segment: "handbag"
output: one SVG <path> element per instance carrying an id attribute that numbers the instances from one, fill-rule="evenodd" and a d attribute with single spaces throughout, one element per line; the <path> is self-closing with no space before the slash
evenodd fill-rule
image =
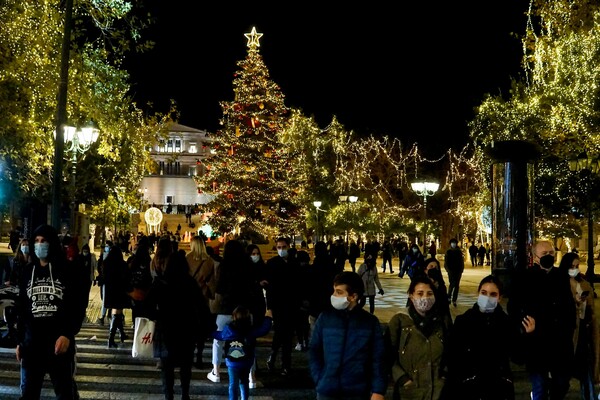
<path id="1" fill-rule="evenodd" d="M 137 358 L 154 358 L 153 344 L 155 329 L 155 321 L 149 319 L 145 317 L 136 317 L 135 322 L 135 328 L 132 349 L 132 357 Z"/>

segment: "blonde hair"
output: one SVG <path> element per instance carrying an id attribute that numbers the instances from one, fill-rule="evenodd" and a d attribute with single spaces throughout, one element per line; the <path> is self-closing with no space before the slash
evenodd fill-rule
<path id="1" fill-rule="evenodd" d="M 190 252 L 187 254 L 192 256 L 196 260 L 205 260 L 210 257 L 207 252 L 205 244 L 201 236 L 194 236 L 190 241 Z"/>

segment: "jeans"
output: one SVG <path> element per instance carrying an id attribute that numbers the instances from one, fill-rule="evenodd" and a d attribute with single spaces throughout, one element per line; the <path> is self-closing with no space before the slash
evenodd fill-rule
<path id="1" fill-rule="evenodd" d="M 546 371 L 547 372 L 530 373 L 529 377 L 532 387 L 532 400 L 559 400 L 564 399 L 569 390 L 569 384 L 570 378 L 569 374 L 561 373 L 554 373 Z M 553 378 L 549 378 L 551 374 Z"/>
<path id="2" fill-rule="evenodd" d="M 68 351 L 67 353 L 59 355 L 45 355 L 22 358 L 21 363 L 21 389 L 22 395 L 21 399 L 26 400 L 39 400 L 46 372 L 48 372 L 56 395 L 56 400 L 72 400 L 76 397 L 74 391 L 75 387 L 73 379 L 74 365 L 74 357 L 73 353 Z"/>
<path id="3" fill-rule="evenodd" d="M 241 393 L 241 400 L 248 400 L 249 394 L 249 377 L 250 369 L 242 367 L 228 367 L 229 383 L 229 400 L 238 400 Z"/>
<path id="4" fill-rule="evenodd" d="M 212 349 L 212 365 L 220 365 L 222 361 L 224 341 L 219 341 L 214 338 Z M 232 320 L 232 315 L 218 314 L 216 319 L 217 331 L 222 331 L 227 324 Z"/>
<path id="5" fill-rule="evenodd" d="M 460 281 L 462 276 L 463 271 L 454 272 L 456 271 L 448 271 L 449 286 L 448 289 L 448 298 L 452 300 L 452 302 L 456 302 L 458 297 L 458 293 L 460 285 Z"/>

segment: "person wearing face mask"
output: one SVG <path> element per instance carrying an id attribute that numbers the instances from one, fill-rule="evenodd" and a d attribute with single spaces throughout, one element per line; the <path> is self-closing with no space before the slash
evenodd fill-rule
<path id="1" fill-rule="evenodd" d="M 516 327 L 520 327 L 522 332 L 519 341 L 515 342 L 519 347 L 518 358 L 513 357 L 513 361 L 525 363 L 531 384 L 533 400 L 549 399 L 564 399 L 569 389 L 569 383 L 572 372 L 574 353 L 573 337 L 576 321 L 576 313 L 575 302 L 572 296 L 568 274 L 554 267 L 555 251 L 553 244 L 547 241 L 538 241 L 532 248 L 533 263 L 531 267 L 517 270 L 511 279 L 511 291 L 507 307 L 507 311 Z M 535 326 L 533 332 L 527 332 L 525 326 L 533 318 Z"/>
<path id="2" fill-rule="evenodd" d="M 78 283 L 74 280 L 61 247 L 56 229 L 48 225 L 40 225 L 35 229 L 29 242 L 33 244 L 32 260 L 23 268 L 19 283 L 19 297 L 17 305 L 18 319 L 17 327 L 18 335 L 18 344 L 16 348 L 16 357 L 21 367 L 21 395 L 23 399 L 40 399 L 45 374 L 49 373 L 57 399 L 73 400 L 76 395 L 73 373 L 74 369 L 75 335 L 81 328 L 81 320 L 78 315 L 78 301 L 75 289 Z"/>
<path id="3" fill-rule="evenodd" d="M 286 237 L 279 237 L 276 241 L 276 247 L 278 254 L 267 261 L 267 283 L 266 290 L 267 308 L 273 311 L 273 337 L 270 355 L 267 362 L 268 371 L 273 371 L 278 353 L 281 348 L 281 375 L 286 377 L 290 376 L 292 358 L 293 342 L 296 325 L 302 304 L 304 287 L 296 283 L 302 275 L 296 258 L 288 255 L 290 240 Z"/>
<path id="4" fill-rule="evenodd" d="M 9 285 L 17 285 L 18 280 L 20 275 L 20 272 L 31 260 L 29 241 L 27 238 L 22 238 L 18 245 L 16 249 L 15 255 L 8 258 L 6 267 L 6 271 L 4 277 L 4 284 Z"/>
<path id="5" fill-rule="evenodd" d="M 330 297 L 331 307 L 320 314 L 316 321 L 309 345 L 309 366 L 311 375 L 316 386 L 317 399 L 328 400 L 383 400 L 387 389 L 387 381 L 384 366 L 384 343 L 381 325 L 377 317 L 358 306 L 364 290 L 363 281 L 356 272 L 345 271 L 336 275 L 333 281 L 333 293 Z"/>
<path id="6" fill-rule="evenodd" d="M 204 320 L 201 324 L 203 328 L 198 334 L 196 342 L 196 359 L 193 365 L 199 369 L 204 367 L 202 357 L 206 339 L 210 336 L 209 328 L 211 331 L 215 324 L 215 319 L 213 314 L 209 311 L 208 283 L 214 276 L 214 269 L 215 271 L 214 261 L 207 252 L 205 243 L 202 236 L 193 236 L 190 241 L 190 251 L 186 255 L 186 259 L 188 266 L 188 274 L 193 277 L 202 291 L 205 311 Z"/>
<path id="7" fill-rule="evenodd" d="M 441 314 L 436 304 L 435 288 L 431 280 L 423 275 L 417 275 L 410 283 L 408 293 L 410 302 L 405 312 L 399 312 L 390 319 L 385 335 L 387 360 L 394 384 L 393 400 L 406 399 L 435 400 L 440 399 L 444 385 L 445 369 L 443 357 L 445 344 L 448 334 L 450 323 L 445 315 Z"/>
<path id="8" fill-rule="evenodd" d="M 576 324 L 573 339 L 573 344 L 575 348 L 575 356 L 573 368 L 573 374 L 580 382 L 581 399 L 586 400 L 596 399 L 598 394 L 594 390 L 594 383 L 600 381 L 600 362 L 599 358 L 600 332 L 594 309 L 593 288 L 579 269 L 580 262 L 578 254 L 570 252 L 563 256 L 559 265 L 559 270 L 569 275 L 571 292 L 576 304 Z"/>
<path id="9" fill-rule="evenodd" d="M 513 400 L 515 397 L 513 379 L 510 362 L 513 349 L 512 344 L 519 334 L 519 330 L 514 326 L 500 304 L 502 297 L 502 285 L 499 279 L 492 275 L 488 275 L 481 280 L 478 287 L 478 295 L 477 302 L 463 314 L 456 317 L 448 339 L 447 352 L 448 377 L 444 391 L 444 396 L 449 399 L 480 400 Z M 531 320 L 526 329 L 531 332 L 535 326 Z"/>
<path id="10" fill-rule="evenodd" d="M 370 254 L 366 254 L 364 263 L 360 265 L 357 272 L 363 281 L 365 289 L 364 295 L 361 299 L 361 307 L 365 305 L 368 298 L 369 304 L 369 310 L 372 315 L 374 313 L 375 305 L 375 295 L 378 293 L 383 296 L 384 295 L 384 291 L 380 282 L 376 265 L 375 257 Z M 376 293 L 376 286 L 378 290 Z"/>
<path id="11" fill-rule="evenodd" d="M 417 275 L 421 272 L 424 265 L 424 257 L 418 245 L 413 243 L 404 259 L 398 275 L 402 279 L 406 273 L 411 279 Z"/>
<path id="12" fill-rule="evenodd" d="M 449 284 L 448 291 L 448 301 L 451 301 L 454 307 L 456 308 L 461 278 L 464 271 L 464 259 L 462 251 L 458 245 L 458 241 L 455 237 L 450 240 L 450 247 L 446 252 L 444 260 L 444 268 L 448 275 Z"/>
<path id="13" fill-rule="evenodd" d="M 96 324 L 103 326 L 104 324 L 104 319 L 107 317 L 108 311 L 104 304 L 104 296 L 105 292 L 104 279 L 103 267 L 104 261 L 108 255 L 110 248 L 113 244 L 111 240 L 106 241 L 105 246 L 101 249 L 100 256 L 97 262 L 97 274 L 95 280 L 100 289 L 100 294 L 102 301 L 102 303 L 100 315 L 96 321 Z"/>

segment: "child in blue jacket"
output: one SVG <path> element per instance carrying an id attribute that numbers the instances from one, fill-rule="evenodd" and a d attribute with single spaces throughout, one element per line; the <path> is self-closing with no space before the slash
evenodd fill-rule
<path id="1" fill-rule="evenodd" d="M 266 335 L 270 330 L 272 326 L 272 314 L 270 309 L 266 311 L 264 320 L 260 326 L 252 327 L 252 316 L 249 309 L 243 306 L 239 306 L 234 309 L 232 316 L 233 320 L 220 331 L 213 332 L 213 338 L 218 340 L 225 341 L 224 352 L 229 378 L 229 400 L 238 400 L 241 393 L 241 400 L 248 400 L 249 394 L 249 376 L 251 368 L 255 361 L 255 354 L 256 338 Z"/>

